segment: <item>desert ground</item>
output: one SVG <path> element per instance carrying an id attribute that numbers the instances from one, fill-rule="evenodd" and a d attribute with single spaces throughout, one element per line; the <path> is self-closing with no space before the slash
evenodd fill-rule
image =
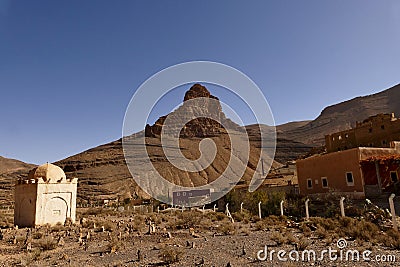
<path id="1" fill-rule="evenodd" d="M 398 266 L 400 259 L 400 234 L 392 229 L 388 220 L 368 211 L 356 218 L 335 216 L 332 218 L 312 217 L 308 220 L 272 215 L 261 219 L 245 210 L 232 213 L 233 221 L 222 212 L 198 209 L 186 210 L 168 209 L 158 212 L 142 213 L 124 210 L 97 208 L 80 208 L 78 212 L 78 222 L 52 226 L 47 225 L 39 227 L 18 229 L 12 225 L 12 213 L 1 213 L 0 266 Z M 342 251 L 357 249 L 360 253 L 360 261 L 342 260 L 330 261 L 326 254 L 323 260 L 318 259 L 322 250 L 330 248 L 338 250 L 337 243 L 342 237 L 347 245 Z M 263 250 L 266 245 L 270 251 L 276 251 L 272 259 L 257 260 L 257 252 Z M 316 250 L 317 260 L 301 261 L 301 255 L 304 250 Z M 288 261 L 279 261 L 276 254 L 280 250 L 285 250 Z M 370 250 L 369 261 L 362 260 L 362 253 L 366 250 Z M 299 253 L 299 261 L 288 259 L 288 253 L 293 250 L 292 257 Z M 386 262 L 377 262 L 375 255 L 386 256 Z"/>

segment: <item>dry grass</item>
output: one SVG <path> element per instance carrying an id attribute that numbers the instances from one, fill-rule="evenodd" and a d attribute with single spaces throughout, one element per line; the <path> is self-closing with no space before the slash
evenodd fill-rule
<path id="1" fill-rule="evenodd" d="M 384 235 L 382 234 L 377 236 L 377 242 L 381 244 L 386 247 L 399 250 L 400 248 L 400 234 L 399 232 L 392 229 L 389 229 Z"/>
<path id="2" fill-rule="evenodd" d="M 125 246 L 123 242 L 117 238 L 112 238 L 112 239 L 107 245 L 107 252 L 112 253 L 114 253 L 124 248 Z"/>
<path id="3" fill-rule="evenodd" d="M 64 224 L 58 223 L 57 224 L 51 227 L 51 232 L 58 232 L 63 231 L 67 228 L 63 225 Z"/>
<path id="4" fill-rule="evenodd" d="M 305 250 L 310 244 L 310 242 L 306 237 L 305 239 L 304 237 L 300 239 L 298 243 L 298 250 L 301 251 Z"/>
<path id="5" fill-rule="evenodd" d="M 169 264 L 175 263 L 179 261 L 183 255 L 183 251 L 181 249 L 173 247 L 165 247 L 161 249 L 159 253 L 159 257 L 164 263 Z"/>
<path id="6" fill-rule="evenodd" d="M 41 239 L 37 242 L 37 246 L 42 250 L 44 251 L 51 250 L 55 249 L 57 246 L 57 242 L 54 238 L 50 236 L 47 236 Z"/>
<path id="7" fill-rule="evenodd" d="M 306 223 L 302 223 L 300 226 L 300 228 L 299 228 L 301 232 L 302 232 L 305 237 L 309 237 L 311 234 L 311 230 L 307 225 Z"/>
<path id="8" fill-rule="evenodd" d="M 252 217 L 252 215 L 246 210 L 241 211 L 243 212 L 236 212 L 232 214 L 233 217 L 235 221 L 247 224 L 249 223 Z"/>
<path id="9" fill-rule="evenodd" d="M 225 235 L 232 235 L 236 233 L 236 228 L 235 230 L 234 224 L 228 221 L 225 222 L 224 222 L 218 227 L 218 231 L 224 234 Z"/>
<path id="10" fill-rule="evenodd" d="M 279 246 L 285 243 L 286 243 L 287 239 L 286 238 L 282 233 L 278 232 L 273 232 L 271 235 L 271 240 L 275 241 L 277 244 Z"/>

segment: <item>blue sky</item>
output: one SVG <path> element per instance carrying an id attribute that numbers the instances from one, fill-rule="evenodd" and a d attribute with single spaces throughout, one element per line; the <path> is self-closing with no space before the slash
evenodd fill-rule
<path id="1" fill-rule="evenodd" d="M 0 155 L 35 163 L 58 160 L 98 145 L 120 138 L 125 110 L 135 90 L 149 77 L 168 66 L 188 61 L 205 60 L 220 62 L 238 69 L 254 80 L 269 100 L 277 125 L 289 121 L 315 119 L 324 107 L 348 99 L 381 91 L 400 82 L 400 1 L 341 0 L 337 1 L 117 1 L 90 0 L 86 1 L 38 1 L 0 0 L 0 113 Z M 213 89 L 212 93 L 224 100 L 230 98 L 221 90 Z M 178 96 L 171 99 L 171 107 L 175 106 Z M 164 108 L 158 112 L 163 116 Z"/>

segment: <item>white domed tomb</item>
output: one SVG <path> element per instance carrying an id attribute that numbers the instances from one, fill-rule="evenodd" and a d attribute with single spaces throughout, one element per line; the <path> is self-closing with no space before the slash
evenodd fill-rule
<path id="1" fill-rule="evenodd" d="M 67 179 L 63 170 L 59 167 L 50 163 L 46 163 L 31 170 L 28 175 L 27 179 L 21 179 L 17 181 L 15 188 L 15 197 L 14 224 L 20 227 L 32 227 L 40 225 L 49 224 L 54 225 L 58 223 L 64 223 L 68 217 L 75 223 L 76 212 L 77 178 Z"/>

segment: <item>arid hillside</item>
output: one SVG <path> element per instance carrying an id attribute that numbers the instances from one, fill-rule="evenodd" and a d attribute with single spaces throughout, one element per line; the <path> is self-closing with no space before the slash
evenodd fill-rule
<path id="1" fill-rule="evenodd" d="M 6 158 L 0 156 L 0 205 L 10 205 L 13 201 L 13 186 L 17 178 L 27 176 L 29 170 L 35 167 L 35 165 L 26 163 L 13 159 Z"/>
<path id="2" fill-rule="evenodd" d="M 212 119 L 204 118 L 195 119 L 188 122 L 180 133 L 180 149 L 187 158 L 193 160 L 200 156 L 199 143 L 205 137 L 212 139 L 217 147 L 217 154 L 211 165 L 202 171 L 196 172 L 182 171 L 171 164 L 167 159 L 164 153 L 160 138 L 161 129 L 168 116 L 162 116 L 154 125 L 147 125 L 145 131 L 128 137 L 132 145 L 141 140 L 145 136 L 147 153 L 154 167 L 161 176 L 177 185 L 188 186 L 197 186 L 210 183 L 220 176 L 226 170 L 231 154 L 231 144 L 226 129 Z M 85 200 L 90 200 L 138 198 L 147 198 L 148 196 L 138 187 L 127 168 L 122 147 L 122 139 L 86 151 L 55 163 L 64 169 L 68 176 L 74 176 L 79 178 L 78 198 Z M 169 115 L 177 113 L 180 108 L 184 115 L 191 114 L 205 108 L 207 112 L 216 113 L 223 123 L 238 132 L 244 133 L 245 129 L 237 125 L 224 116 L 216 97 L 210 95 L 206 88 L 200 85 L 194 85 L 185 95 L 183 104 L 178 109 Z M 257 133 L 253 133 L 252 140 L 250 144 L 250 159 L 246 161 L 239 156 L 236 164 L 231 167 L 233 172 L 238 173 L 241 168 L 246 170 L 241 178 L 244 183 L 249 183 L 256 169 L 260 156 L 259 138 L 257 138 Z M 138 177 L 149 177 L 148 183 L 153 183 L 151 176 L 152 169 L 147 169 L 143 164 L 143 168 L 139 168 L 134 175 Z M 205 97 L 204 105 L 188 106 L 186 101 L 198 97 Z M 136 162 L 143 162 L 147 155 L 133 151 Z M 282 165 L 274 160 L 272 167 L 276 168 Z M 207 98 L 214 99 L 208 103 Z"/>
<path id="3" fill-rule="evenodd" d="M 30 169 L 34 167 L 36 165 L 26 163 L 18 160 L 2 157 L 0 155 L 0 174 L 8 173 L 16 171 Z"/>
<path id="4" fill-rule="evenodd" d="M 381 92 L 372 95 L 360 97 L 327 107 L 321 113 L 316 119 L 306 124 L 296 128 L 281 129 L 279 137 L 317 146 L 324 144 L 324 135 L 348 129 L 354 126 L 356 121 L 362 121 L 371 116 L 381 113 L 394 113 L 400 116 L 400 84 Z"/>

